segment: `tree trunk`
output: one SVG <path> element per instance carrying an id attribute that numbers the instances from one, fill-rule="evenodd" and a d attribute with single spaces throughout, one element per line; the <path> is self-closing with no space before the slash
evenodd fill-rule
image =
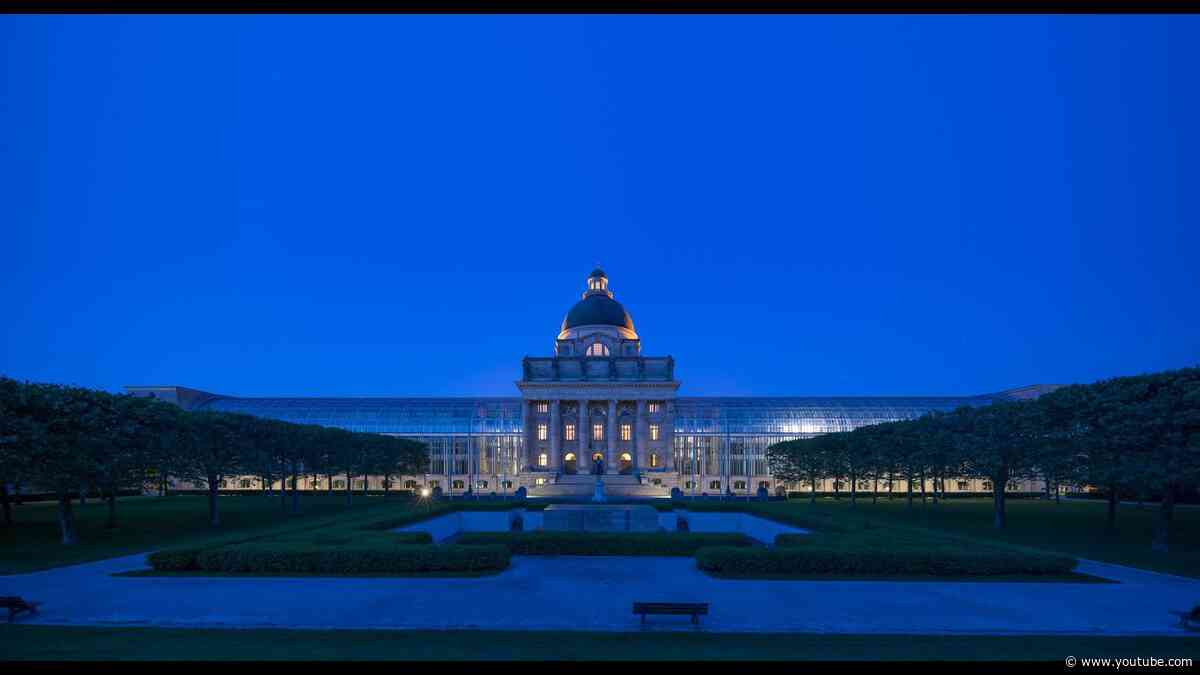
<path id="1" fill-rule="evenodd" d="M 894 499 L 894 473 L 889 471 L 888 486 L 888 500 L 891 501 Z"/>
<path id="2" fill-rule="evenodd" d="M 328 483 L 327 488 L 327 492 L 331 497 L 333 494 L 333 479 L 332 481 L 333 474 L 331 473 L 326 475 Z"/>
<path id="3" fill-rule="evenodd" d="M 874 475 L 873 479 L 872 504 L 877 504 L 878 492 L 878 477 Z"/>
<path id="4" fill-rule="evenodd" d="M 347 470 L 346 475 L 346 485 L 345 490 L 346 502 L 346 506 L 352 506 L 352 482 L 350 473 Z"/>
<path id="5" fill-rule="evenodd" d="M 856 471 L 851 471 L 850 476 L 851 485 L 850 496 L 850 504 L 851 508 L 855 507 L 857 494 L 857 475 Z"/>
<path id="6" fill-rule="evenodd" d="M 1107 513 L 1106 532 L 1111 534 L 1116 532 L 1116 523 L 1117 509 L 1119 496 L 1115 485 L 1110 485 L 1109 489 Z"/>
<path id="7" fill-rule="evenodd" d="M 287 511 L 287 486 L 288 474 L 286 464 L 281 461 L 280 466 L 281 489 L 280 490 L 280 502 L 281 510 L 285 512 Z"/>
<path id="8" fill-rule="evenodd" d="M 292 469 L 292 482 L 291 493 L 292 497 L 291 504 L 291 512 L 294 514 L 298 514 L 299 510 L 298 475 L 298 466 L 293 462 Z"/>
<path id="9" fill-rule="evenodd" d="M 61 537 L 61 543 L 64 545 L 72 545 L 76 543 L 77 539 L 74 529 L 71 507 L 71 498 L 68 492 L 65 491 L 59 494 L 59 518 Z"/>
<path id="10" fill-rule="evenodd" d="M 363 490 L 363 497 L 367 496 L 368 492 L 369 484 L 368 476 L 365 472 L 363 475 L 363 481 L 364 485 Z"/>
<path id="11" fill-rule="evenodd" d="M 87 490 L 87 485 L 81 485 L 80 487 L 79 498 L 80 506 L 86 506 Z"/>
<path id="12" fill-rule="evenodd" d="M 4 524 L 9 527 L 13 522 L 12 513 L 12 507 L 7 483 L 0 479 L 0 502 L 2 502 L 4 518 Z"/>
<path id="13" fill-rule="evenodd" d="M 920 475 L 920 492 L 923 506 L 926 504 L 926 477 L 923 471 Z"/>
<path id="14" fill-rule="evenodd" d="M 215 475 L 210 474 L 208 477 L 208 499 L 210 526 L 215 528 L 220 526 L 220 522 L 218 506 L 218 481 Z"/>
<path id="15" fill-rule="evenodd" d="M 908 474 L 906 477 L 906 502 L 907 500 L 906 508 L 911 509 L 913 505 L 912 475 Z"/>
<path id="16" fill-rule="evenodd" d="M 1001 479 L 993 478 L 994 523 L 994 528 L 1003 530 L 1006 526 L 1005 493 L 1005 489 L 1007 482 L 1007 475 Z"/>
<path id="17" fill-rule="evenodd" d="M 816 481 L 815 474 L 810 474 L 810 505 L 815 505 L 816 495 Z"/>
<path id="18" fill-rule="evenodd" d="M 1060 483 L 1056 480 L 1054 487 L 1054 500 L 1056 505 L 1061 503 L 1061 494 Z"/>
<path id="19" fill-rule="evenodd" d="M 1175 491 L 1172 486 L 1168 484 L 1165 489 L 1162 499 L 1153 539 L 1152 550 L 1156 552 L 1167 553 L 1169 549 L 1169 540 L 1170 528 L 1175 500 Z"/>
<path id="20" fill-rule="evenodd" d="M 107 497 L 108 504 L 107 515 L 106 529 L 112 530 L 117 528 L 116 507 L 116 486 L 110 486 Z"/>

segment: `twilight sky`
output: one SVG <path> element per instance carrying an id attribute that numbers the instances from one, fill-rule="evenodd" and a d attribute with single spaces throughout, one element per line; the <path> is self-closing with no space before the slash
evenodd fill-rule
<path id="1" fill-rule="evenodd" d="M 684 395 L 968 395 L 1036 383 L 1078 382 L 1200 363 L 1200 16 L 949 17 L 111 16 L 1 16 L 0 23 L 0 375 L 117 390 L 125 384 L 178 384 L 231 395 L 515 395 L 523 355 L 550 355 L 559 323 L 599 261 L 642 336 L 645 355 L 674 355 Z"/>

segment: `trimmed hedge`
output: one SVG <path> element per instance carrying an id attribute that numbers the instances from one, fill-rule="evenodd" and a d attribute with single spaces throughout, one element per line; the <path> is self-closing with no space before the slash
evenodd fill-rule
<path id="1" fill-rule="evenodd" d="M 327 548 L 296 542 L 265 542 L 221 547 L 199 551 L 194 557 L 195 568 L 166 568 L 153 565 L 157 571 L 188 569 L 227 573 L 265 573 L 269 574 L 288 573 L 342 575 L 371 574 L 498 571 L 508 568 L 510 555 L 504 546 L 438 546 L 424 545 Z M 170 561 L 183 560 L 181 556 Z"/>
<path id="2" fill-rule="evenodd" d="M 434 543 L 430 533 L 418 531 L 408 532 L 355 532 L 334 529 L 328 531 L 300 532 L 272 537 L 267 541 L 272 542 L 306 543 L 318 546 L 352 546 L 360 548 L 366 547 L 401 545 L 425 545 Z M 267 543 L 257 539 L 257 543 Z"/>
<path id="3" fill-rule="evenodd" d="M 1067 556 L 992 549 L 973 551 L 948 551 L 939 546 L 930 551 L 907 547 L 891 550 L 884 548 L 859 548 L 814 545 L 761 549 L 722 547 L 703 548 L 696 555 L 698 569 L 724 576 L 748 578 L 786 576 L 808 577 L 813 576 L 959 576 L 957 577 L 1069 575 L 1077 561 Z"/>
<path id="4" fill-rule="evenodd" d="M 464 545 L 497 544 L 507 546 L 512 553 L 522 555 L 596 555 L 630 556 L 643 555 L 668 556 L 690 556 L 705 546 L 749 547 L 755 544 L 755 540 L 741 533 L 618 533 L 530 531 L 526 532 L 469 532 L 459 535 L 457 542 Z"/>

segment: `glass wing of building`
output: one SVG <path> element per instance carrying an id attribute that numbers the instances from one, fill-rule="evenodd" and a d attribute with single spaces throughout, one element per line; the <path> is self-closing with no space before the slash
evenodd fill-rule
<path id="1" fill-rule="evenodd" d="M 686 397 L 676 399 L 671 463 L 661 468 L 681 476 L 768 477 L 767 448 L 774 443 L 897 420 L 914 419 L 932 411 L 949 411 L 965 405 L 985 405 L 994 399 L 990 396 L 962 397 Z M 298 423 L 410 437 L 429 445 L 431 475 L 457 476 L 516 476 L 530 463 L 522 461 L 524 440 L 521 397 L 474 398 L 247 398 L 215 397 L 199 405 L 198 409 L 240 413 Z"/>

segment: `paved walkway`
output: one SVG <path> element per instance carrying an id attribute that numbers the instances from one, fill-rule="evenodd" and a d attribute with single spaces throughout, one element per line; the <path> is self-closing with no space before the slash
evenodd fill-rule
<path id="1" fill-rule="evenodd" d="M 951 634 L 1140 634 L 1187 635 L 1168 612 L 1200 601 L 1200 581 L 1088 561 L 1081 563 L 1078 571 L 1119 580 L 1120 584 L 831 581 L 738 581 L 713 579 L 695 569 L 692 558 L 604 557 L 515 557 L 511 568 L 494 577 L 445 579 L 113 577 L 111 573 L 145 568 L 143 557 L 139 555 L 21 575 L 0 576 L 0 595 L 14 594 L 46 602 L 40 614 L 20 621 L 39 624 L 219 627 L 596 630 L 601 631 L 672 630 L 779 632 Z M 712 613 L 693 629 L 687 617 L 651 617 L 645 630 L 630 612 L 632 601 L 709 601 Z"/>

